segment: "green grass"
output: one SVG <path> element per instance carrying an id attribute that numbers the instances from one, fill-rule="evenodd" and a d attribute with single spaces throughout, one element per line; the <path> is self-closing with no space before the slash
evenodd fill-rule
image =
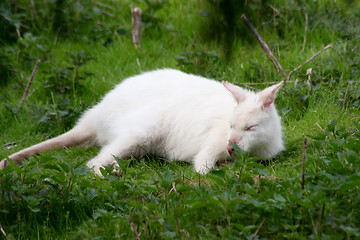
<path id="1" fill-rule="evenodd" d="M 236 162 L 219 164 L 219 168 L 204 176 L 198 175 L 190 164 L 174 162 L 149 156 L 140 159 L 118 160 L 121 170 L 119 175 L 108 174 L 102 179 L 96 176 L 83 165 L 100 151 L 98 147 L 55 150 L 32 157 L 20 167 L 11 166 L 0 172 L 0 224 L 9 239 L 252 239 L 318 239 L 356 239 L 360 237 L 360 155 L 360 108 L 360 54 L 359 43 L 360 5 L 355 1 L 336 3 L 329 0 L 302 2 L 300 6 L 294 1 L 269 1 L 279 14 L 260 1 L 249 1 L 244 11 L 287 72 L 300 65 L 329 43 L 333 46 L 294 73 L 289 82 L 279 92 L 276 104 L 282 119 L 286 150 L 268 162 L 259 162 L 240 153 Z M 140 51 L 134 48 L 131 39 L 130 1 L 118 1 L 106 0 L 107 7 L 98 5 L 94 2 L 74 1 L 65 9 L 76 9 L 63 17 L 63 30 L 57 37 L 57 29 L 52 29 L 53 12 L 49 1 L 36 2 L 38 11 L 33 19 L 33 11 L 25 1 L 15 1 L 18 6 L 9 16 L 4 9 L 10 9 L 8 1 L 0 6 L 0 14 L 20 22 L 29 28 L 20 27 L 22 39 L 18 38 L 12 22 L 5 21 L 3 27 L 9 35 L 1 35 L 2 57 L 0 88 L 0 159 L 24 148 L 69 130 L 84 111 L 97 103 L 105 93 L 127 77 L 149 70 L 168 67 L 221 80 L 240 83 L 262 83 L 280 81 L 283 77 L 274 67 L 240 19 L 241 12 L 234 16 L 234 28 L 224 28 L 225 17 L 219 14 L 218 7 L 205 1 L 134 1 L 143 11 L 143 26 L 142 47 Z M 30 89 L 30 94 L 21 109 L 17 109 L 37 58 L 42 60 Z M 304 190 L 301 186 L 303 144 L 305 136 L 308 140 Z M 302 51 L 305 24 L 304 15 L 305 11 L 309 18 L 305 47 Z M 305 71 L 312 68 L 310 89 L 305 83 L 308 78 Z M 75 65 L 72 55 L 78 54 L 84 64 Z M 15 141 L 16 147 L 9 149 L 2 146 Z M 71 5 L 83 2 L 84 8 L 75 8 Z M 80 69 L 73 83 L 76 66 Z M 229 40 L 232 54 L 227 55 Z M 267 84 L 253 86 L 260 90 Z M 234 31 L 233 35 L 220 30 Z"/>

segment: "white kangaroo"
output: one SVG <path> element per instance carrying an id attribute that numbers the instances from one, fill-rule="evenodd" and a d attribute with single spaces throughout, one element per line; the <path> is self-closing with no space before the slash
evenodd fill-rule
<path id="1" fill-rule="evenodd" d="M 203 174 L 208 173 L 218 160 L 232 158 L 234 151 L 231 142 L 239 146 L 241 150 L 247 152 L 251 155 L 263 158 L 271 158 L 284 149 L 281 128 L 281 120 L 273 103 L 278 89 L 282 86 L 282 82 L 267 88 L 257 94 L 226 82 L 220 82 L 170 69 L 164 69 L 144 73 L 125 80 L 106 95 L 100 103 L 85 112 L 73 129 L 63 134 L 15 153 L 9 156 L 16 164 L 21 165 L 22 160 L 32 155 L 58 147 L 68 147 L 78 145 L 88 146 L 95 145 L 102 146 L 99 154 L 85 164 L 101 176 L 100 168 L 114 162 L 114 156 L 125 158 L 132 156 L 137 157 L 147 154 L 154 154 L 172 160 L 192 162 L 197 172 Z M 5 159 L 0 162 L 0 170 L 9 163 Z"/>

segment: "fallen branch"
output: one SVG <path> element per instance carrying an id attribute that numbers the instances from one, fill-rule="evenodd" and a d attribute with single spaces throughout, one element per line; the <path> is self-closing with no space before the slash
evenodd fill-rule
<path id="1" fill-rule="evenodd" d="M 273 63 L 276 69 L 280 70 L 280 71 L 285 78 L 286 81 L 288 79 L 286 74 L 284 70 L 279 62 L 271 51 L 266 43 L 261 37 L 250 21 L 249 21 L 245 15 L 244 13 L 241 17 L 241 18 L 243 21 L 249 28 L 253 34 L 260 44 L 262 48 Z"/>
<path id="2" fill-rule="evenodd" d="M 131 6 L 132 24 L 132 40 L 135 47 L 135 48 L 140 49 L 141 47 L 141 18 L 142 12 L 140 8 L 134 8 Z"/>
<path id="3" fill-rule="evenodd" d="M 29 90 L 32 82 L 39 66 L 40 60 L 41 59 L 37 60 L 34 68 L 27 85 L 22 98 L 19 105 L 19 109 L 21 108 L 24 102 L 25 101 Z"/>
<path id="4" fill-rule="evenodd" d="M 266 219 L 267 218 L 263 218 L 262 222 L 260 224 L 255 232 L 252 237 L 251 240 L 255 239 L 256 236 L 263 225 L 265 223 Z"/>
<path id="5" fill-rule="evenodd" d="M 328 45 L 323 48 L 323 49 L 319 51 L 310 58 L 307 60 L 302 64 L 301 64 L 295 68 L 291 71 L 289 73 L 287 77 L 287 80 L 290 80 L 291 75 L 296 71 L 302 67 L 304 65 L 311 61 L 320 54 L 332 46 L 332 44 L 328 44 Z"/>

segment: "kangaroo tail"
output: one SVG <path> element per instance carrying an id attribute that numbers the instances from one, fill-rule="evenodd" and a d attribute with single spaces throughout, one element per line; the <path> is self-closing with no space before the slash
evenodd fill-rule
<path id="1" fill-rule="evenodd" d="M 81 125 L 78 125 L 69 131 L 63 134 L 53 138 L 37 144 L 27 148 L 19 151 L 9 156 L 8 158 L 12 159 L 17 165 L 21 165 L 23 160 L 27 158 L 32 155 L 33 155 L 59 147 L 68 147 L 80 145 L 89 145 L 95 142 L 95 136 L 94 132 L 88 129 L 84 129 Z M 0 169 L 4 169 L 8 165 L 8 161 L 5 159 L 0 162 Z"/>

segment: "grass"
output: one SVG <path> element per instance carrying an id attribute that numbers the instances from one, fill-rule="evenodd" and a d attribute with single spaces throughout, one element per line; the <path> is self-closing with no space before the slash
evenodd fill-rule
<path id="1" fill-rule="evenodd" d="M 11 166 L 0 172 L 0 224 L 9 239 L 240 239 L 357 239 L 360 235 L 360 205 L 359 106 L 360 94 L 359 3 L 352 1 L 338 3 L 324 0 L 316 2 L 306 1 L 298 5 L 296 1 L 274 1 L 269 3 L 278 10 L 279 15 L 262 2 L 250 1 L 244 10 L 287 72 L 304 62 L 329 43 L 332 47 L 294 73 L 290 80 L 299 82 L 296 86 L 291 82 L 281 89 L 275 102 L 282 118 L 286 150 L 270 161 L 261 163 L 239 152 L 239 159 L 232 163 L 221 163 L 219 168 L 204 176 L 198 175 L 188 163 L 171 162 L 152 156 L 127 160 L 117 159 L 121 168 L 120 175 L 108 174 L 101 180 L 84 166 L 85 162 L 97 154 L 99 148 L 75 148 L 51 151 L 32 157 L 21 167 Z M 263 83 L 282 80 L 282 76 L 274 67 L 240 19 L 241 12 L 234 20 L 234 35 L 222 31 L 226 18 L 217 11 L 217 6 L 204 1 L 137 1 L 133 4 L 143 8 L 143 27 L 142 48 L 139 52 L 132 45 L 131 38 L 130 1 L 117 2 L 108 0 L 105 7 L 93 2 L 83 2 L 83 8 L 71 8 L 71 4 L 81 4 L 74 0 L 67 9 L 77 9 L 63 18 L 63 31 L 52 30 L 50 5 L 37 6 L 39 10 L 33 19 L 31 8 L 14 8 L 11 16 L 3 9 L 9 8 L 8 1 L 0 6 L 0 13 L 29 27 L 20 29 L 22 39 L 18 39 L 12 22 L 3 25 L 9 34 L 1 38 L 5 72 L 0 79 L 0 146 L 0 159 L 16 151 L 69 130 L 83 111 L 97 103 L 106 92 L 127 77 L 149 70 L 168 67 L 217 79 L 240 83 Z M 30 90 L 30 95 L 20 110 L 18 106 L 37 58 L 42 60 Z M 305 184 L 302 190 L 301 181 L 304 136 L 308 139 Z M 305 11 L 309 17 L 305 47 L 302 51 L 305 24 L 304 15 Z M 310 89 L 305 83 L 308 78 L 305 71 L 312 68 Z M 16 146 L 10 149 L 1 146 L 16 141 Z M 226 45 L 232 41 L 231 56 Z M 27 7 L 25 0 L 15 3 Z M 259 89 L 267 85 L 254 85 Z M 76 67 L 79 73 L 74 77 Z"/>

